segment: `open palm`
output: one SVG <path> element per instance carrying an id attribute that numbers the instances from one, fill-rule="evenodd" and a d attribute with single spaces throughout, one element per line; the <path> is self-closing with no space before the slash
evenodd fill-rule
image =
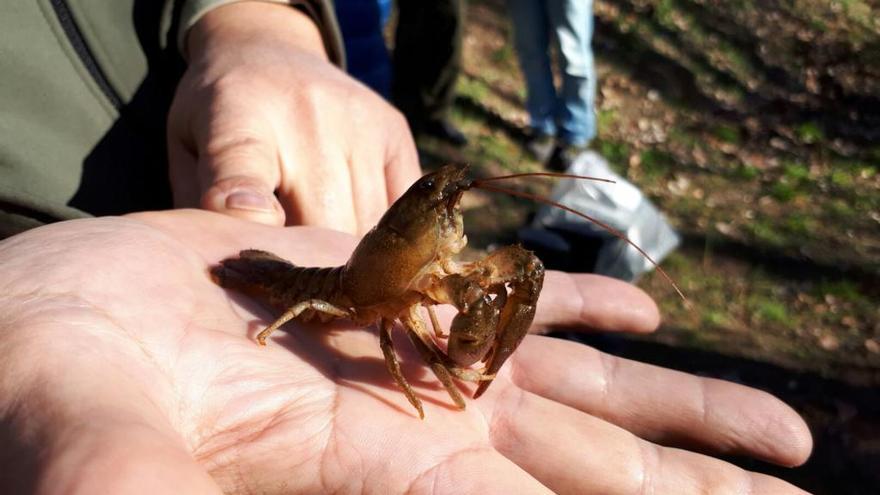
<path id="1" fill-rule="evenodd" d="M 420 421 L 386 371 L 374 330 L 344 325 L 290 326 L 262 349 L 252 339 L 271 317 L 262 306 L 213 285 L 207 267 L 243 248 L 267 249 L 303 265 L 333 265 L 344 261 L 354 244 L 353 237 L 315 228 L 277 229 L 198 211 L 179 211 L 62 223 L 0 242 L 0 352 L 6 357 L 0 368 L 2 488 L 24 491 L 91 493 L 341 492 L 524 493 L 552 491 L 574 493 L 798 493 L 780 480 L 747 472 L 719 460 L 669 446 L 684 445 L 727 453 L 747 454 L 790 466 L 804 461 L 812 445 L 804 423 L 792 410 L 767 394 L 725 382 L 704 379 L 607 356 L 580 344 L 530 335 L 485 395 L 458 412 L 404 339 L 398 339 L 405 374 L 426 404 L 426 420 Z M 612 330 L 649 331 L 657 324 L 656 306 L 639 290 L 599 277 L 549 274 L 540 306 L 537 326 L 576 325 Z"/>

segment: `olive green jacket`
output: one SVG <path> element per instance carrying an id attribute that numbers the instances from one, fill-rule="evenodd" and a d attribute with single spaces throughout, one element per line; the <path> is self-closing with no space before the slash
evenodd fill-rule
<path id="1" fill-rule="evenodd" d="M 177 82 L 186 66 L 179 52 L 188 28 L 210 9 L 236 0 L 17 0 L 0 2 L 0 238 L 52 221 L 172 207 L 167 170 L 165 126 L 167 113 Z M 344 55 L 330 0 L 292 0 L 288 2 L 310 14 L 320 26 L 332 60 L 341 65 Z"/>

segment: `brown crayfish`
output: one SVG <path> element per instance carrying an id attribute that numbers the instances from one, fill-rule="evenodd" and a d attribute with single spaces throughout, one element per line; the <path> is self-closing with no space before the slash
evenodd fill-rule
<path id="1" fill-rule="evenodd" d="M 544 265 L 533 253 L 517 245 L 504 247 L 475 262 L 460 262 L 452 259 L 466 245 L 460 203 L 463 193 L 473 187 L 501 190 L 483 183 L 498 179 L 470 180 L 465 178 L 466 166 L 446 166 L 419 179 L 387 211 L 376 226 L 363 237 L 345 266 L 319 268 L 298 267 L 266 251 L 246 250 L 212 268 L 212 274 L 217 284 L 264 300 L 284 313 L 256 337 L 262 346 L 273 332 L 291 319 L 326 321 L 333 318 L 345 318 L 364 326 L 378 323 L 380 345 L 388 370 L 423 419 L 424 414 L 421 402 L 403 375 L 393 347 L 391 332 L 396 321 L 401 322 L 410 340 L 459 408 L 464 409 L 465 403 L 452 378 L 478 382 L 474 399 L 484 393 L 501 367 L 517 348 L 531 326 L 544 277 Z M 432 306 L 451 303 L 458 311 L 447 334 L 441 329 Z M 446 352 L 438 348 L 419 312 L 421 306 L 426 306 L 436 338 L 448 338 Z M 481 361 L 486 365 L 480 370 L 471 369 L 471 365 Z"/>

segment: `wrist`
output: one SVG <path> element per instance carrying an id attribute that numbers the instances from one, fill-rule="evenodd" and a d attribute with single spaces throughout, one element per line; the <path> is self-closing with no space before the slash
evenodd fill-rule
<path id="1" fill-rule="evenodd" d="M 287 4 L 263 1 L 241 1 L 217 7 L 206 14 L 194 24 L 187 34 L 186 43 L 186 52 L 190 61 L 194 62 L 246 43 L 264 39 L 276 43 L 286 44 L 289 48 L 306 52 L 326 60 L 328 56 L 319 30 L 313 19 L 304 12 Z"/>

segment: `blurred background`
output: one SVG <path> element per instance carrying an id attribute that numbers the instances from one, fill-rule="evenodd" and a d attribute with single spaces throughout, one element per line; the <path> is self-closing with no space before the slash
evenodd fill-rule
<path id="1" fill-rule="evenodd" d="M 665 321 L 655 336 L 587 338 L 590 344 L 622 356 L 751 385 L 782 397 L 807 419 L 815 438 L 815 452 L 807 465 L 791 471 L 737 458 L 731 460 L 746 468 L 771 473 L 816 493 L 857 494 L 880 492 L 880 102 L 880 0 L 595 0 L 594 50 L 599 76 L 597 102 L 598 136 L 591 145 L 619 175 L 634 183 L 666 216 L 682 238 L 680 247 L 661 263 L 694 304 L 688 311 L 669 283 L 653 272 L 638 282 L 660 305 Z M 451 120 L 469 140 L 463 148 L 429 137 L 419 137 L 420 156 L 426 169 L 450 162 L 470 164 L 477 176 L 544 170 L 526 151 L 525 87 L 519 68 L 504 0 L 471 0 L 467 3 L 462 66 Z M 473 190 L 464 200 L 471 256 L 496 245 L 517 241 L 517 231 L 534 215 L 538 205 L 521 199 Z M 554 184 L 537 178 L 517 186 L 546 196 Z M 393 11 L 385 34 L 393 44 Z"/>

